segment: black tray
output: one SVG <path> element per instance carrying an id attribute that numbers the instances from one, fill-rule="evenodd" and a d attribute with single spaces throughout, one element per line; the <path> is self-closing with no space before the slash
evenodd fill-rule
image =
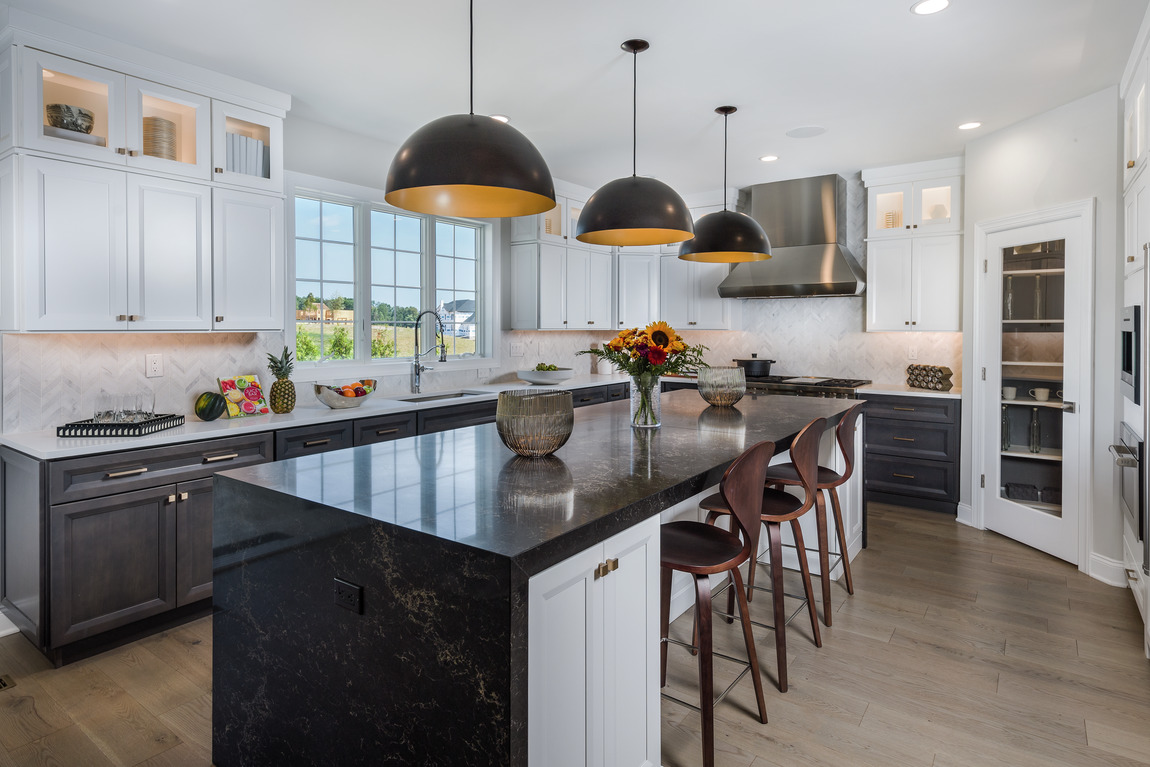
<path id="1" fill-rule="evenodd" d="M 181 414 L 161 414 L 147 420 L 133 423 L 96 423 L 93 418 L 71 423 L 57 427 L 57 437 L 133 437 L 146 435 L 184 424 L 185 416 Z"/>

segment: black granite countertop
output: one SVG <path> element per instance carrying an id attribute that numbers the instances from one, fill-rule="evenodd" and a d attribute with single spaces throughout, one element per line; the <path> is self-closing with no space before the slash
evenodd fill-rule
<path id="1" fill-rule="evenodd" d="M 765 395 L 746 396 L 733 408 L 710 408 L 692 389 L 662 394 L 662 427 L 650 430 L 631 429 L 627 401 L 576 410 L 573 433 L 567 443 L 549 459 L 521 459 L 502 444 L 493 423 L 222 472 L 217 477 L 241 481 L 274 493 L 281 493 L 509 558 L 529 576 L 717 483 L 730 462 L 748 446 L 763 440 L 775 441 L 782 452 L 796 433 L 813 418 L 826 417 L 833 424 L 854 401 Z"/>

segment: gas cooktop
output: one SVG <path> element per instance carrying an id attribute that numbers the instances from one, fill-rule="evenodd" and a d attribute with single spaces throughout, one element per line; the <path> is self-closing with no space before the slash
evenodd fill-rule
<path id="1" fill-rule="evenodd" d="M 855 389 L 872 382 L 866 379 L 831 378 L 827 377 L 795 377 L 772 375 L 773 376 L 746 377 L 748 388 L 762 392 L 803 396 L 842 398 L 855 398 Z"/>

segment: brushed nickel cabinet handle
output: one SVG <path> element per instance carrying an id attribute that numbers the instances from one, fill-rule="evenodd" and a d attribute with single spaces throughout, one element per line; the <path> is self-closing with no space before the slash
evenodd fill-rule
<path id="1" fill-rule="evenodd" d="M 111 472 L 106 474 L 104 478 L 108 479 L 119 478 L 138 475 L 148 472 L 148 467 L 140 467 L 132 469 L 116 472 Z"/>
<path id="2" fill-rule="evenodd" d="M 892 477 L 911 479 L 915 479 L 915 475 L 904 474 L 900 473 L 892 473 Z"/>
<path id="3" fill-rule="evenodd" d="M 598 579 L 607 575 L 609 571 L 607 563 L 603 562 L 598 564 L 594 570 L 594 578 Z"/>
<path id="4" fill-rule="evenodd" d="M 203 456 L 203 463 L 211 463 L 223 461 L 232 460 L 239 457 L 239 453 L 231 453 L 212 456 Z"/>
<path id="5" fill-rule="evenodd" d="M 398 432 L 400 428 L 396 427 L 389 429 L 381 429 L 376 431 L 376 436 L 383 436 L 389 434 L 393 434 Z"/>
<path id="6" fill-rule="evenodd" d="M 588 326 L 589 325 L 593 325 L 595 324 L 594 321 L 587 321 Z"/>
<path id="7" fill-rule="evenodd" d="M 132 314 L 127 316 L 127 320 L 130 321 L 138 321 L 141 319 L 140 315 L 139 315 Z"/>
<path id="8" fill-rule="evenodd" d="M 689 321 L 689 325 L 697 325 L 697 322 L 695 321 Z"/>
<path id="9" fill-rule="evenodd" d="M 223 322 L 224 320 L 224 316 L 220 315 L 216 315 L 215 318 L 215 322 Z"/>
<path id="10" fill-rule="evenodd" d="M 126 155 L 128 151 L 126 147 L 119 147 L 121 148 L 116 148 L 116 153 L 120 155 Z"/>
<path id="11" fill-rule="evenodd" d="M 119 321 L 124 322 L 128 321 L 128 315 L 122 314 L 118 315 L 116 315 L 116 321 Z"/>
<path id="12" fill-rule="evenodd" d="M 915 408 L 895 406 L 892 406 L 892 409 L 897 411 L 914 412 Z"/>
<path id="13" fill-rule="evenodd" d="M 140 152 L 137 150 L 128 150 L 127 155 L 133 157 L 139 156 Z"/>
<path id="14" fill-rule="evenodd" d="M 319 446 L 325 445 L 331 442 L 331 438 L 324 438 L 326 439 L 319 440 L 305 441 L 302 446 L 306 448 L 308 447 Z"/>
<path id="15" fill-rule="evenodd" d="M 897 437 L 893 437 L 892 439 L 898 441 L 912 442 L 911 443 L 915 442 L 915 438 Z"/>
<path id="16" fill-rule="evenodd" d="M 175 503 L 177 499 L 177 498 L 175 494 L 170 494 L 172 495 L 168 495 L 166 500 L 168 504 Z"/>

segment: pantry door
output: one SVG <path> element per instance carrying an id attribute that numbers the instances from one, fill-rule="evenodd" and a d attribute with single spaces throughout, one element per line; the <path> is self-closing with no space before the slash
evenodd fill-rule
<path id="1" fill-rule="evenodd" d="M 976 494 L 982 500 L 984 527 L 1075 564 L 1082 563 L 1088 486 L 1092 352 L 1093 201 L 978 225 L 979 287 L 975 297 L 980 326 L 978 364 L 985 372 L 985 382 L 979 380 L 982 461 Z"/>

